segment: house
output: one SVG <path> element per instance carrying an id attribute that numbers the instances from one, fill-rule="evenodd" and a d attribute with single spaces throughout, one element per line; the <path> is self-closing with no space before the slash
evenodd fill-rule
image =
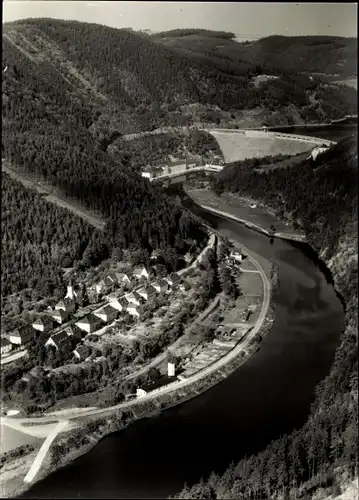
<path id="1" fill-rule="evenodd" d="M 236 261 L 238 262 L 242 262 L 242 260 L 243 256 L 242 253 L 238 252 L 231 252 L 230 257 Z"/>
<path id="2" fill-rule="evenodd" d="M 35 331 L 30 323 L 21 327 L 17 329 L 10 333 L 9 338 L 9 342 L 10 340 L 11 344 L 18 345 L 24 345 L 28 343 L 31 339 L 35 337 Z"/>
<path id="3" fill-rule="evenodd" d="M 77 346 L 75 350 L 73 352 L 74 355 L 77 359 L 82 361 L 87 359 L 91 354 L 91 352 L 90 348 L 86 345 L 82 344 L 82 345 Z"/>
<path id="4" fill-rule="evenodd" d="M 76 325 L 72 325 L 64 328 L 64 330 L 67 334 L 69 337 L 73 337 L 74 339 L 78 341 L 82 340 L 83 335 L 83 331 L 79 329 Z"/>
<path id="5" fill-rule="evenodd" d="M 140 316 L 140 314 L 138 310 L 136 305 L 131 303 L 127 306 L 126 310 L 129 314 L 135 318 L 139 318 Z"/>
<path id="6" fill-rule="evenodd" d="M 62 310 L 68 313 L 73 312 L 74 312 L 76 307 L 76 303 L 74 299 L 67 298 L 60 300 L 55 306 L 55 310 Z"/>
<path id="7" fill-rule="evenodd" d="M 168 284 L 169 286 L 173 286 L 175 284 L 179 284 L 181 280 L 180 276 L 176 273 L 171 273 L 170 275 L 163 278 Z"/>
<path id="8" fill-rule="evenodd" d="M 118 315 L 118 310 L 110 305 L 106 305 L 97 311 L 94 312 L 94 316 L 95 315 L 105 322 L 108 323 L 114 320 Z"/>
<path id="9" fill-rule="evenodd" d="M 145 396 L 147 393 L 146 391 L 140 388 L 139 387 L 136 391 L 136 395 L 138 398 L 141 397 Z"/>
<path id="10" fill-rule="evenodd" d="M 9 353 L 12 349 L 12 345 L 10 341 L 7 339 L 3 337 L 1 337 L 1 355 Z"/>
<path id="11" fill-rule="evenodd" d="M 50 337 L 45 344 L 45 347 L 49 347 L 51 346 L 55 347 L 56 350 L 63 349 L 71 344 L 71 337 L 67 334 L 65 330 L 62 330 L 58 332 L 50 336 Z"/>
<path id="12" fill-rule="evenodd" d="M 141 303 L 140 297 L 136 292 L 132 292 L 125 295 L 125 298 L 129 304 L 133 304 L 137 306 L 139 306 Z"/>
<path id="13" fill-rule="evenodd" d="M 138 290 L 137 289 L 137 294 L 147 301 L 150 298 L 155 294 L 155 292 L 154 288 L 150 286 L 145 286 L 147 287 L 143 287 Z"/>
<path id="14" fill-rule="evenodd" d="M 46 333 L 52 330 L 54 325 L 53 324 L 53 320 L 50 316 L 44 315 L 35 320 L 32 324 L 33 328 L 36 330 Z"/>
<path id="15" fill-rule="evenodd" d="M 164 171 L 163 167 L 148 167 L 142 171 L 142 177 L 149 178 L 147 179 L 152 179 L 161 175 L 163 175 Z"/>
<path id="16" fill-rule="evenodd" d="M 120 297 L 109 295 L 107 298 L 112 308 L 116 309 L 118 311 L 125 311 L 128 305 L 128 301 L 126 300 L 122 297 Z"/>
<path id="17" fill-rule="evenodd" d="M 142 277 L 146 278 L 147 280 L 149 277 L 149 273 L 145 267 L 138 267 L 133 270 L 133 274 L 135 278 L 139 279 Z"/>
<path id="18" fill-rule="evenodd" d="M 75 298 L 76 300 L 78 294 L 75 292 L 73 286 L 71 282 L 67 287 L 67 293 L 65 297 L 65 299 L 70 299 L 71 301 L 75 301 Z"/>
<path id="19" fill-rule="evenodd" d="M 168 376 L 171 377 L 175 376 L 175 364 L 173 363 L 168 363 Z"/>
<path id="20" fill-rule="evenodd" d="M 93 314 L 90 313 L 90 314 L 86 316 L 74 324 L 77 326 L 82 330 L 86 331 L 87 333 L 91 333 L 98 330 L 99 329 L 103 326 L 103 323 L 101 319 Z"/>
<path id="21" fill-rule="evenodd" d="M 164 280 L 159 280 L 152 283 L 152 286 L 156 291 L 158 293 L 166 292 L 168 288 L 168 283 Z"/>
<path id="22" fill-rule="evenodd" d="M 112 289 L 118 284 L 118 281 L 115 273 L 109 273 L 104 279 L 105 287 Z"/>
<path id="23" fill-rule="evenodd" d="M 118 284 L 126 285 L 130 284 L 132 276 L 132 272 L 128 271 L 124 273 L 122 272 L 116 272 L 115 274 Z"/>
<path id="24" fill-rule="evenodd" d="M 52 314 L 54 321 L 60 324 L 62 324 L 67 321 L 69 316 L 69 312 L 65 310 L 61 309 L 57 309 L 59 310 L 55 310 Z"/>

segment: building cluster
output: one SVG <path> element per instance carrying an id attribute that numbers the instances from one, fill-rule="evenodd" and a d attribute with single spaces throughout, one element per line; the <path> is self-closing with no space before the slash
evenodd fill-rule
<path id="1" fill-rule="evenodd" d="M 185 171 L 195 167 L 201 164 L 201 158 L 194 158 L 196 159 L 184 160 L 172 161 L 165 165 L 161 166 L 149 166 L 143 169 L 142 173 L 142 177 L 149 178 L 147 179 L 152 179 L 160 176 L 167 175 L 179 170 L 179 169 Z"/>
<path id="2" fill-rule="evenodd" d="M 80 342 L 84 336 L 95 332 L 110 324 L 122 313 L 127 313 L 137 320 L 141 317 L 140 307 L 159 293 L 170 293 L 174 286 L 180 285 L 180 277 L 176 272 L 163 278 L 155 279 L 156 265 L 151 268 L 141 267 L 133 268 L 127 267 L 119 272 L 112 272 L 96 283 L 86 288 L 86 295 L 91 303 L 105 302 L 101 307 L 79 318 L 78 306 L 83 304 L 84 293 L 83 289 L 76 292 L 72 284 L 67 287 L 67 295 L 53 307 L 49 307 L 47 311 L 37 318 L 33 323 L 25 325 L 11 332 L 8 339 L 1 337 L 1 355 L 10 353 L 11 349 L 26 346 L 33 339 L 42 339 L 46 347 L 52 346 L 57 350 L 62 350 L 70 344 L 72 339 Z M 86 359 L 85 347 L 81 344 L 72 352 L 77 359 Z M 157 254 L 153 251 L 152 260 L 156 260 Z M 150 280 L 154 276 L 154 281 Z"/>

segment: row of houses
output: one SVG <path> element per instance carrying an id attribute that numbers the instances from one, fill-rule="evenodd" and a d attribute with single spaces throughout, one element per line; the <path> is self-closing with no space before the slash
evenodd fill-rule
<path id="1" fill-rule="evenodd" d="M 79 328 L 87 333 L 93 333 L 106 324 L 113 322 L 118 316 L 120 312 L 126 312 L 136 319 L 140 319 L 140 306 L 152 298 L 157 294 L 164 293 L 170 293 L 172 287 L 180 281 L 179 275 L 175 273 L 170 276 L 145 285 L 137 290 L 125 294 L 121 296 L 114 292 L 106 296 L 108 304 L 81 319 L 75 323 Z"/>

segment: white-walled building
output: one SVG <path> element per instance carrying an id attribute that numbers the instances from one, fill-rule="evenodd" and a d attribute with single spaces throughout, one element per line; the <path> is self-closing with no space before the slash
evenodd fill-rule
<path id="1" fill-rule="evenodd" d="M 95 315 L 105 322 L 108 323 L 114 320 L 118 315 L 119 310 L 113 307 L 110 304 L 103 307 L 97 311 L 94 311 L 94 315 Z"/>
<path id="2" fill-rule="evenodd" d="M 62 310 L 68 313 L 75 311 L 76 305 L 76 303 L 74 299 L 71 299 L 67 297 L 66 298 L 59 301 L 55 306 L 55 310 Z"/>
<path id="3" fill-rule="evenodd" d="M 234 260 L 238 262 L 242 262 L 243 256 L 241 252 L 231 252 L 230 257 L 234 259 Z"/>
<path id="4" fill-rule="evenodd" d="M 11 332 L 9 336 L 9 341 L 10 339 L 11 344 L 18 345 L 24 345 L 28 343 L 31 339 L 35 337 L 35 331 L 30 323 L 21 327 Z"/>
<path id="5" fill-rule="evenodd" d="M 70 283 L 67 287 L 67 295 L 66 293 L 65 299 L 75 300 L 77 296 L 77 294 L 74 289 L 73 285 Z"/>
<path id="6" fill-rule="evenodd" d="M 133 304 L 137 306 L 138 306 L 141 304 L 140 297 L 137 293 L 132 292 L 125 295 L 125 298 L 129 304 Z"/>
<path id="7" fill-rule="evenodd" d="M 68 319 L 69 315 L 69 312 L 62 309 L 58 309 L 53 312 L 52 316 L 55 322 L 61 324 L 65 323 Z"/>
<path id="8" fill-rule="evenodd" d="M 145 396 L 147 393 L 146 391 L 140 388 L 139 387 L 136 391 L 136 396 L 137 398 Z"/>
<path id="9" fill-rule="evenodd" d="M 319 155 L 320 155 L 329 149 L 330 148 L 322 146 L 324 147 L 317 146 L 319 147 L 314 148 L 311 153 L 309 158 L 311 158 L 315 161 Z"/>
<path id="10" fill-rule="evenodd" d="M 153 287 L 149 286 L 145 286 L 147 287 L 143 287 L 138 290 L 137 289 L 137 294 L 147 301 L 148 300 L 154 295 L 155 295 L 155 291 Z"/>
<path id="11" fill-rule="evenodd" d="M 156 291 L 157 293 L 166 292 L 168 288 L 168 284 L 167 281 L 163 280 L 158 280 L 153 283 L 152 286 Z"/>
<path id="12" fill-rule="evenodd" d="M 71 339 L 70 337 L 65 330 L 60 331 L 54 334 L 49 338 L 45 344 L 45 347 L 53 346 L 57 350 L 62 349 L 68 345 L 70 344 Z"/>
<path id="13" fill-rule="evenodd" d="M 90 313 L 90 314 L 86 316 L 74 324 L 80 328 L 80 329 L 85 331 L 88 333 L 92 333 L 97 330 L 101 328 L 103 324 L 102 320 L 98 317 Z"/>
<path id="14" fill-rule="evenodd" d="M 148 270 L 144 267 L 138 267 L 133 270 L 133 274 L 135 278 L 139 279 L 142 277 L 146 278 L 147 279 L 149 278 L 149 274 Z"/>
<path id="15" fill-rule="evenodd" d="M 169 362 L 168 365 L 168 376 L 171 377 L 175 376 L 175 364 Z"/>
<path id="16" fill-rule="evenodd" d="M 53 328 L 53 319 L 49 316 L 43 315 L 35 320 L 32 324 L 33 328 L 38 331 L 46 333 L 52 330 Z"/>
<path id="17" fill-rule="evenodd" d="M 7 339 L 3 337 L 1 337 L 1 355 L 9 353 L 12 349 L 12 343 Z"/>

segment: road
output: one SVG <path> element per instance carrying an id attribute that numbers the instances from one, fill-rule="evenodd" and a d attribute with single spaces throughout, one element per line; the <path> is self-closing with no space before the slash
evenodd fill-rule
<path id="1" fill-rule="evenodd" d="M 23 481 L 30 484 L 34 479 L 39 470 L 46 455 L 53 441 L 59 433 L 63 431 L 68 425 L 68 421 L 60 421 L 53 430 L 47 437 L 41 447 L 33 463 Z"/>
<path id="2" fill-rule="evenodd" d="M 4 365 L 21 358 L 25 356 L 27 354 L 27 350 L 22 350 L 6 357 L 1 357 L 1 365 Z"/>

